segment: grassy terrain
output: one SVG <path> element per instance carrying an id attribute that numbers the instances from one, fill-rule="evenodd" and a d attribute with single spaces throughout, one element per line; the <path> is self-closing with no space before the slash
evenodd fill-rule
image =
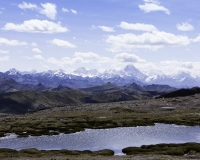
<path id="1" fill-rule="evenodd" d="M 143 145 L 140 147 L 128 147 L 123 149 L 122 151 L 127 155 L 145 154 L 150 154 L 167 155 L 171 155 L 182 156 L 186 154 L 193 154 L 200 153 L 200 144 L 198 143 L 185 143 L 183 144 L 165 144 L 147 145 Z"/>
<path id="2" fill-rule="evenodd" d="M 16 133 L 20 137 L 26 137 L 30 135 L 35 136 L 48 135 L 52 135 L 62 133 L 70 134 L 75 132 L 82 131 L 86 128 L 100 129 L 105 128 L 125 127 L 140 126 L 154 125 L 154 123 L 159 123 L 176 124 L 193 126 L 196 125 L 200 125 L 200 95 L 197 94 L 193 96 L 173 98 L 163 99 L 139 100 L 126 102 L 106 103 L 91 104 L 69 105 L 47 109 L 29 114 L 15 116 L 11 115 L 3 116 L 0 117 L 0 136 L 5 136 L 5 133 Z M 156 148 L 160 150 L 160 147 L 154 147 L 155 150 L 150 151 L 144 148 L 136 149 L 138 154 L 151 153 L 156 154 L 160 154 Z M 181 155 L 186 153 L 183 147 L 179 150 Z M 171 153 L 171 150 L 165 152 L 165 154 Z M 37 150 L 38 155 L 43 154 L 43 152 L 39 153 Z M 90 154 L 96 155 L 91 152 L 87 154 Z M 16 154 L 18 155 L 22 154 L 21 152 Z M 87 153 L 78 153 L 82 155 Z M 51 158 L 51 153 L 47 153 L 49 154 Z M 176 150 L 174 147 L 172 150 Z M 10 151 L 14 153 L 16 151 Z M 197 152 L 195 149 L 195 153 Z"/>

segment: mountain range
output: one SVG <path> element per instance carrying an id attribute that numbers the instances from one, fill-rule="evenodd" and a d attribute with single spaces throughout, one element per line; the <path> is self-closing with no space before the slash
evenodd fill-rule
<path id="1" fill-rule="evenodd" d="M 63 70 L 51 70 L 40 72 L 34 70 L 29 72 L 22 72 L 15 69 L 11 69 L 6 72 L 0 72 L 0 78 L 11 78 L 18 82 L 23 84 L 36 85 L 40 83 L 47 87 L 56 87 L 60 85 L 64 85 L 73 88 L 79 88 L 88 87 L 105 83 L 110 82 L 116 85 L 121 86 L 125 86 L 123 85 L 129 86 L 134 82 L 140 85 L 149 85 L 153 84 L 168 85 L 175 87 L 181 88 L 185 87 L 185 88 L 189 87 L 200 86 L 200 77 L 193 77 L 189 74 L 184 72 L 172 76 L 156 74 L 152 76 L 146 75 L 139 70 L 133 65 L 128 65 L 120 70 L 111 69 L 106 70 L 102 73 L 95 69 L 91 70 L 88 70 L 83 67 L 78 68 L 71 73 L 69 73 Z"/>
<path id="2" fill-rule="evenodd" d="M 69 87 L 65 85 L 60 85 L 56 87 L 47 87 L 40 83 L 35 85 L 31 84 L 24 84 L 17 82 L 11 78 L 0 78 L 0 113 L 22 114 L 27 113 L 31 111 L 37 111 L 42 109 L 46 109 L 56 107 L 60 107 L 68 105 L 75 105 L 85 103 L 103 103 L 124 101 L 128 101 L 144 99 L 150 99 L 156 96 L 162 95 L 176 90 L 178 89 L 165 85 L 148 85 L 142 86 L 137 84 L 133 82 L 130 86 L 123 85 L 125 86 L 119 86 L 110 82 L 105 83 L 97 85 L 75 89 Z"/>

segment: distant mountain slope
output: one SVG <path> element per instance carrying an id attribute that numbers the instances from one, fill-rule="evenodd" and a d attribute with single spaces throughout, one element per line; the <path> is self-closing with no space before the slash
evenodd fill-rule
<path id="1" fill-rule="evenodd" d="M 0 78 L 0 93 L 13 92 L 20 90 L 31 90 L 32 88 L 32 86 L 28 85 L 21 84 L 17 82 L 11 78 Z"/>
<path id="2" fill-rule="evenodd" d="M 168 98 L 179 97 L 190 96 L 196 94 L 200 94 L 200 88 L 198 87 L 193 87 L 195 88 L 187 89 L 181 89 L 170 93 L 159 96 L 158 98 Z"/>
<path id="3" fill-rule="evenodd" d="M 122 89 L 122 87 L 120 87 L 110 82 L 107 83 L 95 86 L 83 88 L 80 88 L 80 90 L 87 92 L 103 92 L 110 91 L 114 91 Z"/>
<path id="4" fill-rule="evenodd" d="M 20 114 L 27 113 L 29 109 L 30 110 L 34 109 L 36 107 L 34 106 L 43 105 L 49 107 L 59 106 L 82 103 L 84 102 L 84 97 L 86 97 L 90 96 L 91 98 L 95 97 L 86 93 L 76 90 L 72 90 L 74 91 L 65 91 L 61 92 L 51 91 L 38 92 L 30 91 L 24 91 L 16 92 L 12 93 L 0 94 L 0 111 L 6 113 L 13 113 Z"/>
<path id="5" fill-rule="evenodd" d="M 78 90 L 70 90 L 66 91 L 45 91 L 41 92 L 29 91 L 19 91 L 17 92 L 0 94 L 0 112 L 4 113 L 21 114 L 27 113 L 30 109 L 31 110 L 37 109 L 37 106 L 44 106 L 48 108 L 51 108 L 57 106 L 61 106 L 78 104 L 87 103 L 100 103 L 113 102 L 122 101 L 133 100 L 138 99 L 133 96 L 120 91 L 111 92 L 107 93 L 103 92 L 95 94 L 93 93 L 88 93 Z"/>
<path id="6" fill-rule="evenodd" d="M 59 85 L 58 87 L 50 89 L 53 91 L 60 91 L 73 90 L 69 87 L 64 85 Z"/>
<path id="7" fill-rule="evenodd" d="M 154 84 L 150 85 L 145 85 L 142 87 L 146 89 L 146 91 L 152 91 L 163 92 L 167 92 L 165 93 L 170 92 L 178 90 L 177 89 L 168 85 L 163 85 Z"/>

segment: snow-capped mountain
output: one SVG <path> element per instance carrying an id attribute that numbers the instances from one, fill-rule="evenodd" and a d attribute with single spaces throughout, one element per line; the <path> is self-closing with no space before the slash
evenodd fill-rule
<path id="1" fill-rule="evenodd" d="M 128 85 L 132 84 L 134 82 L 140 85 L 152 84 L 156 84 L 169 85 L 175 87 L 189 87 L 200 86 L 200 77 L 192 77 L 189 73 L 181 72 L 174 75 L 166 75 L 153 70 L 151 75 L 146 75 L 139 70 L 133 65 L 128 65 L 122 69 L 118 70 L 113 69 L 107 70 L 101 73 L 96 69 L 88 70 L 83 67 L 76 69 L 74 72 L 70 73 L 64 70 L 51 70 L 40 72 L 34 70 L 29 72 L 21 72 L 15 69 L 12 69 L 4 73 L 0 72 L 0 77 L 4 77 L 13 78 L 14 80 L 23 84 L 27 84 L 36 85 L 40 83 L 48 87 L 56 87 L 60 85 L 64 85 L 68 86 L 72 88 L 78 88 L 91 86 L 105 83 L 110 82 L 119 86 Z"/>

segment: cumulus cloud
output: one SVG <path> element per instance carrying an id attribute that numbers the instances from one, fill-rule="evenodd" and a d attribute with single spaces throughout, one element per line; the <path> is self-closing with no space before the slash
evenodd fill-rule
<path id="1" fill-rule="evenodd" d="M 141 5 L 139 5 L 140 10 L 144 11 L 146 13 L 158 11 L 161 11 L 169 15 L 170 15 L 170 13 L 169 9 L 168 9 L 163 6 L 161 6 L 159 1 L 157 0 L 144 0 L 145 4 Z"/>
<path id="2" fill-rule="evenodd" d="M 178 30 L 183 31 L 193 31 L 194 29 L 194 27 L 190 24 L 186 22 L 185 23 L 177 24 L 176 26 Z"/>
<path id="3" fill-rule="evenodd" d="M 143 59 L 142 59 L 134 54 L 122 53 L 121 54 L 117 54 L 115 57 L 115 59 L 116 59 L 123 62 L 129 62 L 138 63 L 142 63 L 147 62 Z"/>
<path id="4" fill-rule="evenodd" d="M 30 44 L 32 45 L 31 46 L 35 47 L 39 46 L 34 42 Z"/>
<path id="5" fill-rule="evenodd" d="M 120 22 L 122 23 L 118 26 L 121 28 L 126 30 L 130 30 L 143 31 L 151 32 L 157 30 L 157 29 L 154 25 L 141 23 L 137 23 L 133 24 L 134 23 Z"/>
<path id="6" fill-rule="evenodd" d="M 7 23 L 2 29 L 5 30 L 11 30 L 19 32 L 23 32 L 38 33 L 48 33 L 46 34 L 59 33 L 66 32 L 69 30 L 65 27 L 61 26 L 61 24 L 60 22 L 56 23 L 46 20 L 31 19 L 33 20 L 24 21 L 24 23 L 22 24 Z"/>
<path id="7" fill-rule="evenodd" d="M 92 25 L 91 29 L 100 29 L 105 32 L 115 32 L 114 28 L 112 27 L 102 26 L 98 26 Z"/>
<path id="8" fill-rule="evenodd" d="M 23 10 L 29 9 L 34 10 L 41 14 L 43 14 L 47 17 L 51 19 L 55 19 L 57 14 L 56 5 L 52 3 L 41 3 L 41 7 L 31 3 L 24 2 L 20 4 L 17 6 L 21 9 L 25 9 Z"/>
<path id="9" fill-rule="evenodd" d="M 135 48 L 143 48 L 152 50 L 156 50 L 160 48 L 162 48 L 166 46 L 185 46 L 189 44 L 190 44 L 190 40 L 187 36 L 175 35 L 170 33 L 158 31 L 155 31 L 151 32 L 147 32 L 140 35 L 132 34 L 132 33 L 116 35 L 108 35 L 105 41 L 106 41 L 106 43 L 110 44 L 108 51 L 112 52 L 129 51 L 130 51 Z"/>
<path id="10" fill-rule="evenodd" d="M 64 12 L 69 12 L 69 10 L 65 8 L 62 8 L 61 11 Z"/>
<path id="11" fill-rule="evenodd" d="M 37 48 L 33 48 L 32 51 L 32 52 L 41 53 L 43 52 L 41 50 Z"/>
<path id="12" fill-rule="evenodd" d="M 3 56 L 5 57 L 0 57 L 0 61 L 2 62 L 5 61 L 9 61 L 9 56 Z"/>
<path id="13" fill-rule="evenodd" d="M 23 10 L 28 9 L 34 10 L 38 9 L 38 6 L 35 4 L 24 2 L 20 4 L 17 6 L 21 9 L 25 9 Z"/>
<path id="14" fill-rule="evenodd" d="M 200 66 L 200 62 L 183 62 L 177 61 L 173 60 L 175 61 L 163 61 L 158 64 L 158 68 L 163 71 L 166 75 L 175 75 L 179 73 L 184 72 L 188 73 L 194 76 L 199 74 L 200 73 L 199 68 Z"/>
<path id="15" fill-rule="evenodd" d="M 77 14 L 77 11 L 73 9 L 71 9 L 71 11 L 73 14 Z"/>
<path id="16" fill-rule="evenodd" d="M 74 56 L 75 58 L 79 58 L 83 59 L 83 62 L 86 63 L 92 63 L 99 66 L 100 65 L 106 63 L 111 63 L 111 61 L 114 61 L 108 57 L 103 57 L 98 55 L 98 54 L 91 52 L 75 52 Z"/>
<path id="17" fill-rule="evenodd" d="M 109 32 L 115 32 L 114 28 L 105 26 L 98 26 L 98 29 L 99 27 L 102 31 Z"/>
<path id="18" fill-rule="evenodd" d="M 108 63 L 108 64 L 113 62 L 113 59 L 112 59 L 108 57 L 103 57 L 98 55 L 98 54 L 91 52 L 74 52 L 76 53 L 72 56 L 74 57 L 64 57 L 61 59 L 56 59 L 55 57 L 51 57 L 46 61 L 49 63 L 56 65 L 60 67 L 64 67 L 65 65 L 70 66 L 78 64 L 92 64 L 98 66 L 102 65 L 103 64 Z"/>
<path id="19" fill-rule="evenodd" d="M 59 39 L 55 39 L 51 41 L 50 42 L 50 43 L 60 47 L 72 48 L 76 48 L 76 45 L 70 43 L 70 42 Z"/>
<path id="20" fill-rule="evenodd" d="M 146 3 L 149 3 L 160 4 L 159 0 L 142 0 Z"/>
<path id="21" fill-rule="evenodd" d="M 0 53 L 3 54 L 8 54 L 9 52 L 10 51 L 0 50 Z"/>
<path id="22" fill-rule="evenodd" d="M 86 63 L 90 62 L 86 60 L 85 62 L 83 59 L 84 58 L 78 57 L 73 58 L 67 57 L 63 57 L 63 58 L 59 60 L 53 57 L 51 57 L 47 59 L 47 62 L 58 66 L 63 68 L 65 65 L 71 66 L 78 63 Z"/>
<path id="23" fill-rule="evenodd" d="M 39 13 L 46 15 L 47 17 L 51 19 L 55 19 L 57 14 L 56 5 L 51 3 L 44 3 L 46 4 L 42 4 L 40 5 L 44 8 L 40 10 Z"/>
<path id="24" fill-rule="evenodd" d="M 44 60 L 46 60 L 41 56 L 43 55 L 35 55 L 31 57 L 27 56 L 25 56 L 25 58 L 30 60 L 31 59 Z"/>
<path id="25" fill-rule="evenodd" d="M 9 40 L 5 38 L 0 38 L 0 45 L 4 45 L 13 46 L 25 46 L 28 44 L 25 42 L 21 42 L 17 40 Z"/>
<path id="26" fill-rule="evenodd" d="M 51 57 L 47 59 L 47 62 L 58 66 L 63 68 L 64 65 L 63 62 L 58 60 L 53 57 Z"/>
<path id="27" fill-rule="evenodd" d="M 85 52 L 87 53 L 79 52 L 75 52 L 74 57 L 78 57 L 87 58 L 99 58 L 100 56 L 92 52 Z"/>
<path id="28" fill-rule="evenodd" d="M 200 42 L 200 35 L 194 39 L 190 40 L 193 42 Z"/>

